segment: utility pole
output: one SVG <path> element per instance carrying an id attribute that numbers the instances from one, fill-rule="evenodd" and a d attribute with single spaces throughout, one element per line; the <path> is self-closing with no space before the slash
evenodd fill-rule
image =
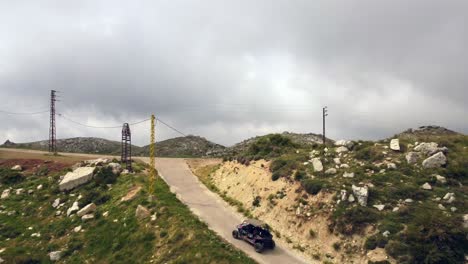
<path id="1" fill-rule="evenodd" d="M 130 128 L 128 123 L 124 123 L 122 129 L 122 144 L 121 159 L 121 163 L 125 163 L 126 169 L 130 172 L 132 171 L 132 167 L 131 146 L 131 133 Z"/>
<path id="2" fill-rule="evenodd" d="M 55 108 L 56 96 L 56 92 L 55 90 L 51 90 L 50 109 L 50 119 L 49 138 L 49 152 L 55 154 L 57 153 L 56 138 L 56 122 L 55 115 L 56 113 Z"/>
<path id="3" fill-rule="evenodd" d="M 323 144 L 325 147 L 326 143 L 326 131 L 325 126 L 326 128 L 325 123 L 326 125 L 325 120 L 327 115 L 328 117 L 328 113 L 327 106 L 326 106 L 324 107 L 323 108 Z"/>
<path id="4" fill-rule="evenodd" d="M 154 190 L 154 182 L 156 177 L 155 164 L 155 117 L 153 113 L 151 116 L 151 123 L 150 140 L 150 144 L 149 149 L 150 147 L 149 153 L 150 157 L 149 186 L 149 191 L 150 195 L 152 195 Z"/>

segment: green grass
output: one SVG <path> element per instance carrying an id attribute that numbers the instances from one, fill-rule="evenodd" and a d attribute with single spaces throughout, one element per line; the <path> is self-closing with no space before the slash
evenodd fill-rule
<path id="1" fill-rule="evenodd" d="M 13 194 L 7 199 L 1 200 L 5 211 L 15 210 L 15 215 L 0 214 L 0 248 L 6 248 L 1 257 L 8 263 L 49 263 L 48 252 L 62 249 L 64 255 L 61 261 L 68 263 L 149 263 L 152 259 L 154 263 L 256 263 L 243 253 L 233 247 L 214 233 L 171 193 L 163 180 L 157 177 L 154 187 L 154 199 L 148 201 L 147 178 L 146 174 L 120 175 L 110 187 L 95 181 L 74 190 L 67 194 L 57 191 L 58 178 L 65 172 L 52 175 L 40 176 L 28 176 L 23 182 L 12 184 L 13 188 L 25 188 L 25 193 L 21 196 Z M 55 216 L 56 210 L 50 205 L 59 196 L 62 202 L 66 202 L 66 207 L 59 210 L 66 211 L 80 193 L 84 197 L 79 201 L 80 207 L 92 201 L 99 205 L 94 219 L 83 223 L 78 217 Z M 140 204 L 146 207 L 158 217 L 153 223 L 149 219 L 139 220 L 135 218 L 135 208 Z M 135 185 L 145 186 L 133 200 L 121 203 L 120 199 Z M 72 228 L 81 225 L 84 232 L 75 233 Z M 31 237 L 31 233 L 40 232 L 41 237 Z M 42 183 L 44 188 L 38 191 L 35 187 Z M 26 194 L 28 189 L 33 189 L 34 193 L 30 195 Z M 101 216 L 107 211 L 108 217 Z"/>

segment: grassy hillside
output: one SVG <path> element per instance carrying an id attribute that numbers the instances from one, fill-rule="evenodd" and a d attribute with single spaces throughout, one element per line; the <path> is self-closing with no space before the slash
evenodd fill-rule
<path id="1" fill-rule="evenodd" d="M 355 235 L 366 237 L 365 243 L 359 246 L 363 251 L 372 252 L 380 248 L 399 263 L 464 263 L 465 256 L 468 252 L 467 229 L 468 222 L 462 218 L 468 214 L 468 136 L 459 134 L 437 127 L 427 127 L 412 131 L 407 131 L 394 137 L 400 138 L 400 151 L 390 150 L 390 139 L 376 142 L 364 141 L 352 142 L 345 150 L 341 147 L 332 145 L 299 145 L 280 135 L 276 135 L 259 138 L 235 157 L 239 164 L 248 166 L 255 160 L 267 159 L 269 162 L 267 167 L 271 174 L 271 181 L 285 179 L 292 186 L 300 182 L 300 188 L 295 191 L 303 196 L 296 200 L 296 206 L 283 213 L 291 216 L 291 210 L 297 219 L 291 222 L 300 226 L 312 220 L 305 215 L 326 215 L 328 219 L 328 232 L 342 238 L 341 242 L 335 242 L 333 246 L 346 260 L 346 255 L 357 253 L 353 240 Z M 433 142 L 438 144 L 437 152 L 444 152 L 448 162 L 441 167 L 425 168 L 421 163 L 433 154 L 425 155 L 415 149 L 423 142 Z M 361 206 L 358 202 L 358 195 L 353 186 L 367 189 L 367 204 Z M 237 167 L 228 162 L 219 174 L 238 176 Z M 270 201 L 270 205 L 274 209 L 275 192 L 254 199 L 260 203 Z M 328 194 L 333 195 L 333 200 L 330 204 L 310 202 Z M 405 157 L 411 152 L 417 152 L 418 158 L 414 164 L 410 164 Z M 242 206 L 255 212 L 256 207 L 246 202 Z M 226 196 L 227 192 L 235 193 L 228 188 L 223 193 L 227 200 L 240 198 Z M 314 167 L 318 161 L 323 166 L 323 170 Z M 225 171 L 234 166 L 234 171 L 230 174 Z M 263 190 L 262 186 L 256 186 L 256 190 Z"/>
<path id="2" fill-rule="evenodd" d="M 145 166 L 141 164 L 134 164 L 137 174 L 121 175 L 116 177 L 108 170 L 100 169 L 94 180 L 69 192 L 58 191 L 58 180 L 68 169 L 57 171 L 60 166 L 49 169 L 49 163 L 35 164 L 24 162 L 24 173 L 11 171 L 7 161 L 3 161 L 0 171 L 1 191 L 11 188 L 10 195 L 0 201 L 0 258 L 7 263 L 51 263 L 48 253 L 61 250 L 62 256 L 58 263 L 255 263 L 251 259 L 225 242 L 196 217 L 169 190 L 168 186 L 160 179 L 156 179 L 154 191 L 155 199 L 148 200 L 147 183 L 147 175 L 142 170 Z M 78 201 L 80 208 L 92 202 L 98 205 L 93 219 L 84 221 L 74 214 L 68 218 L 65 214 L 74 201 Z M 146 206 L 155 219 L 137 219 L 135 212 L 138 205 Z M 130 201 L 124 201 L 120 199 L 139 186 L 143 187 Z M 59 197 L 61 208 L 53 208 L 52 204 Z"/>

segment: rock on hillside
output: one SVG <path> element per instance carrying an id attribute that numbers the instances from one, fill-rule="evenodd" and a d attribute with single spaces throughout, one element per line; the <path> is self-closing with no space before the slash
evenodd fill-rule
<path id="1" fill-rule="evenodd" d="M 221 156 L 225 148 L 224 146 L 211 142 L 206 139 L 202 137 L 190 135 L 188 136 L 174 138 L 155 143 L 156 156 L 169 157 L 212 157 Z M 143 147 L 142 153 L 145 155 L 149 155 L 149 145 Z"/>

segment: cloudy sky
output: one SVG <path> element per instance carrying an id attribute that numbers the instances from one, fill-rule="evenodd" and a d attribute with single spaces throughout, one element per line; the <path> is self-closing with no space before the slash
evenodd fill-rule
<path id="1" fill-rule="evenodd" d="M 0 110 L 25 113 L 48 110 L 50 89 L 61 90 L 57 111 L 67 118 L 82 123 L 97 126 L 113 126 L 145 119 L 152 113 L 185 133 L 199 135 L 221 144 L 230 145 L 251 136 L 284 131 L 321 133 L 321 108 L 326 105 L 329 109 L 328 134 L 331 138 L 374 139 L 388 137 L 407 128 L 430 124 L 440 125 L 468 134 L 468 1 L 393 0 L 383 1 L 334 1 L 282 0 L 226 1 L 222 0 L 96 1 L 19 1 L 0 0 Z M 0 113 L 0 142 L 9 139 L 17 143 L 48 138 L 49 113 L 33 115 L 11 115 Z M 120 140 L 120 129 L 86 128 L 57 116 L 57 138 L 92 136 Z M 132 126 L 133 142 L 145 146 L 149 139 L 149 122 Z M 157 125 L 157 139 L 161 140 L 179 135 L 166 127 Z"/>

